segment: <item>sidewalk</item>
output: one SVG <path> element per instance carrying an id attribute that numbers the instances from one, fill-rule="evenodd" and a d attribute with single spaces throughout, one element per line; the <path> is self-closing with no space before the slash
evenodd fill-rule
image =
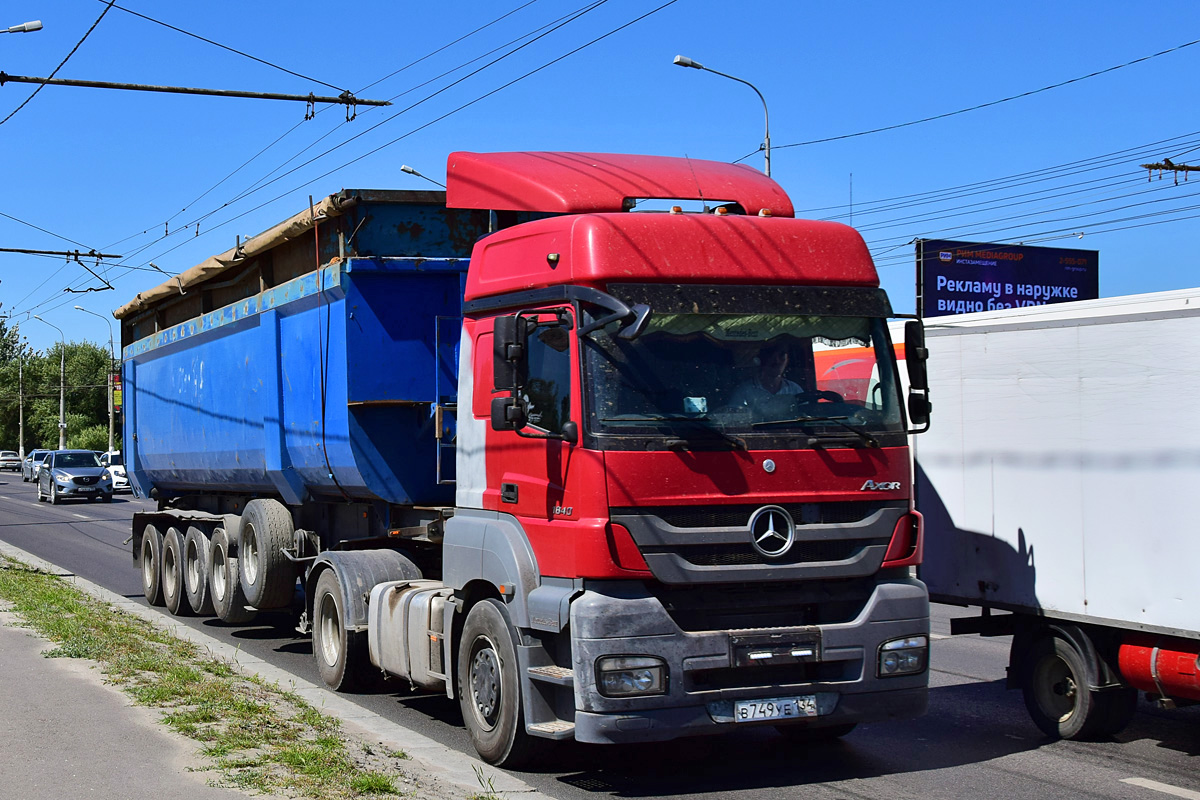
<path id="1" fill-rule="evenodd" d="M 248 796 L 238 791 L 207 786 L 208 773 L 188 771 L 201 766 L 193 743 L 158 724 L 155 710 L 134 705 L 120 690 L 103 683 L 103 675 L 90 663 L 68 658 L 46 658 L 41 654 L 54 646 L 28 629 L 12 627 L 20 619 L 0 605 L 0 746 L 0 795 L 13 800 L 86 797 L 108 800 L 244 800 Z"/>
<path id="2" fill-rule="evenodd" d="M 174 733 L 160 722 L 156 710 L 137 706 L 118 689 L 103 683 L 103 675 L 89 662 L 66 658 L 47 659 L 40 654 L 54 646 L 28 629 L 11 627 L 19 618 L 0 600 L 0 798 L 18 800 L 52 797 L 120 800 L 245 800 L 249 794 L 207 786 L 208 773 L 189 771 L 204 766 L 196 743 Z M 341 719 L 345 733 L 410 755 L 405 768 L 418 782 L 415 800 L 468 797 L 482 793 L 475 769 L 484 769 L 499 796 L 524 800 L 551 800 L 525 782 L 364 709 L 342 695 L 306 681 L 181 623 L 159 610 L 142 606 L 1 541 L 0 553 L 70 581 L 76 587 L 128 613 L 138 615 L 252 674 L 292 691 L 325 714 Z"/>

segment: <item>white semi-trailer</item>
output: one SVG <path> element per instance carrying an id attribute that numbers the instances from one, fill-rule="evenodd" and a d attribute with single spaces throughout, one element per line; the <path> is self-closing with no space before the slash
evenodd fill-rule
<path id="1" fill-rule="evenodd" d="M 1200 289 L 927 319 L 930 388 L 938 418 L 927 435 L 916 438 L 917 504 L 926 524 L 925 558 L 920 573 L 935 601 L 979 607 L 983 615 L 955 621 L 954 632 L 1013 636 L 1008 673 L 1010 688 L 1021 688 L 1032 719 L 1050 736 L 1083 739 L 1117 732 L 1130 720 L 1140 690 L 1164 705 L 1200 701 L 1200 582 L 1195 578 L 1200 555 L 1195 502 L 1200 481 Z"/>

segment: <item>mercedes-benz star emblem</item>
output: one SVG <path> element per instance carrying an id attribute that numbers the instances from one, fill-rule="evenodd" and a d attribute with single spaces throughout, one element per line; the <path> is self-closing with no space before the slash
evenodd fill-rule
<path id="1" fill-rule="evenodd" d="M 765 506 L 754 512 L 749 522 L 752 547 L 767 558 L 777 558 L 786 554 L 793 545 L 795 536 L 794 523 L 786 510 L 778 506 Z"/>
<path id="2" fill-rule="evenodd" d="M 764 471 L 770 474 L 774 472 L 776 468 L 775 462 L 771 459 L 766 459 L 762 464 Z"/>

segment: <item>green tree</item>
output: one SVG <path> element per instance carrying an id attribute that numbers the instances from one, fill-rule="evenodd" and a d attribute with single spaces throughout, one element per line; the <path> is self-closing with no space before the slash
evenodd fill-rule
<path id="1" fill-rule="evenodd" d="M 23 371 L 25 418 L 25 452 L 37 448 L 57 448 L 59 439 L 60 358 L 64 350 L 61 342 L 44 352 L 34 351 L 20 341 L 16 330 L 0 319 L 0 449 L 18 449 L 20 376 Z M 108 348 L 89 342 L 70 342 L 65 345 L 65 363 L 62 373 L 64 380 L 68 446 L 103 450 L 107 445 L 107 387 L 109 360 Z M 103 436 L 98 439 L 92 428 L 102 428 Z"/>

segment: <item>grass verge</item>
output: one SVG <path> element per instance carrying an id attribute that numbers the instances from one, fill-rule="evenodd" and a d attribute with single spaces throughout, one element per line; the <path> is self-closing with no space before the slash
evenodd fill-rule
<path id="1" fill-rule="evenodd" d="M 29 626 L 58 645 L 47 656 L 89 659 L 98 663 L 108 679 L 141 704 L 160 709 L 167 726 L 199 743 L 212 766 L 211 784 L 261 793 L 331 800 L 365 797 L 385 799 L 413 795 L 412 780 L 397 766 L 406 756 L 401 752 L 379 753 L 340 732 L 340 721 L 324 715 L 294 694 L 252 676 L 242 675 L 228 663 L 208 657 L 201 649 L 77 589 L 67 582 L 6 557 L 0 559 L 0 595 Z"/>

